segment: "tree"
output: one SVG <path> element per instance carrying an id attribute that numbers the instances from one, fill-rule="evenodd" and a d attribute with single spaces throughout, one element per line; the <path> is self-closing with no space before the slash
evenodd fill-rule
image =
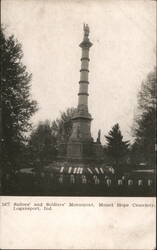
<path id="1" fill-rule="evenodd" d="M 156 72 L 156 68 L 154 68 L 154 71 L 149 73 L 145 81 L 142 82 L 141 89 L 139 92 L 138 97 L 138 102 L 137 113 L 135 119 L 133 128 L 133 132 L 135 139 L 135 141 L 132 147 L 132 160 L 133 160 L 138 163 L 140 162 L 144 162 L 151 165 L 152 167 L 155 163 L 155 145 L 156 139 L 155 135 L 156 119 L 156 115 L 157 93 L 157 85 Z"/>
<path id="2" fill-rule="evenodd" d="M 75 110 L 74 108 L 68 108 L 66 111 L 61 113 L 60 118 L 58 118 L 54 121 L 51 124 L 51 122 L 47 120 L 43 122 L 39 122 L 37 128 L 33 130 L 30 136 L 29 143 L 29 149 L 31 162 L 35 165 L 37 164 L 41 166 L 43 166 L 53 161 L 54 160 L 61 149 L 60 146 L 67 142 L 71 133 L 72 127 L 72 123 L 71 119 L 73 114 Z"/>
<path id="3" fill-rule="evenodd" d="M 157 84 L 157 78 L 156 73 L 157 67 L 155 67 L 153 71 L 149 73 L 144 81 L 142 82 L 141 89 L 139 92 L 138 97 L 138 111 L 141 113 L 145 112 L 149 112 L 152 108 L 154 110 L 156 109 L 157 99 L 157 88 L 156 90 Z"/>
<path id="4" fill-rule="evenodd" d="M 57 151 L 56 150 L 56 138 L 53 134 L 52 127 L 50 124 L 50 121 L 46 120 L 45 122 L 40 122 L 37 127 L 38 128 L 34 129 L 30 136 L 29 142 L 30 158 L 33 164 L 36 165 L 36 163 L 40 165 L 40 166 L 44 166 L 43 165 L 53 161 L 55 159 Z"/>
<path id="5" fill-rule="evenodd" d="M 113 126 L 113 128 L 108 132 L 110 133 L 106 136 L 105 137 L 107 141 L 106 152 L 109 158 L 112 163 L 117 165 L 123 162 L 128 152 L 129 141 L 123 141 L 123 137 L 120 130 L 119 124 L 118 123 Z"/>
<path id="6" fill-rule="evenodd" d="M 37 103 L 33 100 L 31 100 L 30 89 L 31 85 L 30 84 L 32 75 L 26 71 L 26 66 L 22 62 L 23 53 L 21 44 L 17 41 L 13 35 L 6 37 L 3 29 L 0 29 L 0 37 L 1 45 L 0 43 L 1 57 L 0 63 L 1 93 L 1 131 L 2 136 L 1 140 L 3 144 L 3 164 L 7 170 L 7 166 L 13 168 L 17 167 L 18 159 L 21 154 L 21 148 L 25 145 L 26 141 L 26 132 L 28 132 L 31 127 L 30 119 L 31 117 L 37 109 Z"/>
<path id="7" fill-rule="evenodd" d="M 56 136 L 58 144 L 62 142 L 65 143 L 67 142 L 71 134 L 72 130 L 72 121 L 71 119 L 76 109 L 74 108 L 68 108 L 66 111 L 61 113 L 60 118 L 59 118 L 52 122 L 52 126 L 53 134 Z"/>

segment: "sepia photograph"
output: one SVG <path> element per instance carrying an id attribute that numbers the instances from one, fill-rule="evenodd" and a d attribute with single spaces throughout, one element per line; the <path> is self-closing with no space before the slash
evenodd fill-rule
<path id="1" fill-rule="evenodd" d="M 156 152 L 157 148 L 156 125 L 157 81 L 156 70 L 156 1 L 148 0 L 1 0 L 0 59 L 0 77 L 1 81 L 0 106 L 0 249 L 7 250 L 23 249 L 56 250 L 156 250 Z"/>
<path id="2" fill-rule="evenodd" d="M 60 1 L 50 0 L 1 0 L 1 66 L 0 135 L 1 143 L 0 147 L 1 169 L 1 196 L 27 196 L 120 197 L 156 197 L 156 171 L 155 157 L 156 149 L 155 118 L 157 97 L 156 66 L 156 1 L 106 1 L 94 0 L 78 1 L 64 0 Z"/>

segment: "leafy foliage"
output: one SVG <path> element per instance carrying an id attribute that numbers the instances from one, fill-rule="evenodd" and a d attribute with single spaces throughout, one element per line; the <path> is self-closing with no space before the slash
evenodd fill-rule
<path id="1" fill-rule="evenodd" d="M 61 113 L 60 118 L 59 118 L 52 122 L 52 126 L 53 134 L 56 136 L 57 140 L 58 143 L 63 142 L 67 142 L 71 134 L 72 130 L 72 121 L 71 119 L 75 111 L 75 108 L 68 108 L 66 111 Z"/>
<path id="2" fill-rule="evenodd" d="M 157 68 L 154 68 L 154 71 L 150 72 L 147 77 L 145 81 L 142 82 L 141 89 L 138 95 L 138 110 L 142 112 L 148 112 L 152 109 L 154 110 L 156 108 L 157 100 L 157 83 L 156 70 Z"/>
<path id="3" fill-rule="evenodd" d="M 149 73 L 145 81 L 142 82 L 141 90 L 140 91 L 138 97 L 138 107 L 134 125 L 133 130 L 135 138 L 135 142 L 132 148 L 133 153 L 132 154 L 133 159 L 137 162 L 141 161 L 152 165 L 153 164 L 155 163 L 155 142 L 156 138 L 155 138 L 156 116 L 157 92 L 157 90 L 156 67 L 153 72 Z"/>
<path id="4" fill-rule="evenodd" d="M 66 111 L 61 113 L 60 118 L 58 118 L 54 121 L 51 124 L 51 122 L 47 120 L 44 122 L 40 122 L 37 127 L 38 128 L 34 129 L 30 136 L 29 144 L 30 158 L 33 164 L 40 166 L 43 166 L 53 161 L 56 157 L 58 152 L 60 142 L 61 143 L 65 143 L 68 141 L 69 137 L 71 134 L 72 127 L 72 123 L 71 119 L 73 114 L 75 110 L 74 108 L 68 108 Z"/>
<path id="5" fill-rule="evenodd" d="M 21 44 L 17 41 L 13 35 L 6 38 L 2 28 L 0 31 L 0 38 L 1 42 L 0 47 L 1 58 L 0 62 L 1 94 L 1 107 L 2 111 L 1 116 L 2 123 L 1 125 L 2 133 L 3 149 L 3 153 L 5 165 L 15 166 L 17 158 L 20 154 L 21 146 L 25 141 L 25 132 L 28 132 L 32 124 L 29 121 L 31 117 L 37 109 L 37 103 L 33 100 L 31 100 L 30 93 L 30 83 L 32 75 L 26 71 L 26 66 L 22 62 L 23 53 Z"/>
<path id="6" fill-rule="evenodd" d="M 119 124 L 115 124 L 111 130 L 110 130 L 108 135 L 106 136 L 105 137 L 107 141 L 106 151 L 108 156 L 110 159 L 112 163 L 116 164 L 123 163 L 121 162 L 125 159 L 124 158 L 128 152 L 129 141 L 123 141 L 123 137 L 120 130 Z"/>
<path id="7" fill-rule="evenodd" d="M 53 134 L 52 128 L 49 121 L 47 120 L 44 122 L 40 122 L 37 127 L 31 134 L 29 142 L 30 156 L 32 163 L 36 164 L 43 165 L 50 162 L 54 159 L 55 159 L 57 151 L 56 150 L 56 138 Z"/>

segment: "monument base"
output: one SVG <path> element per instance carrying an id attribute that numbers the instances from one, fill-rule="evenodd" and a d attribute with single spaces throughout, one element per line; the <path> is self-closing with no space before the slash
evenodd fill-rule
<path id="1" fill-rule="evenodd" d="M 92 157 L 92 143 L 88 142 L 87 143 L 83 142 L 76 141 L 74 142 L 69 142 L 67 145 L 67 158 L 74 159 L 79 159 L 88 158 Z"/>
<path id="2" fill-rule="evenodd" d="M 58 155 L 58 159 L 63 160 L 75 162 L 97 162 L 101 162 L 103 159 L 103 149 L 101 144 L 99 143 L 91 142 L 71 141 L 66 144 L 67 143 L 61 143 L 59 146 L 58 151 L 59 151 Z"/>

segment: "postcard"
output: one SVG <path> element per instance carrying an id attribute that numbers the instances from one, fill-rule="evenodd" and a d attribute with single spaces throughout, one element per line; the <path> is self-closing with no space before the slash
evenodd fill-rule
<path id="1" fill-rule="evenodd" d="M 1 0 L 1 7 L 2 22 L 1 27 L 1 107 L 0 111 L 1 163 L 1 176 L 0 249 L 52 249 L 151 250 L 156 249 L 155 237 L 156 233 L 156 167 L 155 160 L 156 148 L 155 119 L 157 98 L 156 85 L 156 2 L 145 0 L 137 1 L 111 0 L 73 0 Z"/>

